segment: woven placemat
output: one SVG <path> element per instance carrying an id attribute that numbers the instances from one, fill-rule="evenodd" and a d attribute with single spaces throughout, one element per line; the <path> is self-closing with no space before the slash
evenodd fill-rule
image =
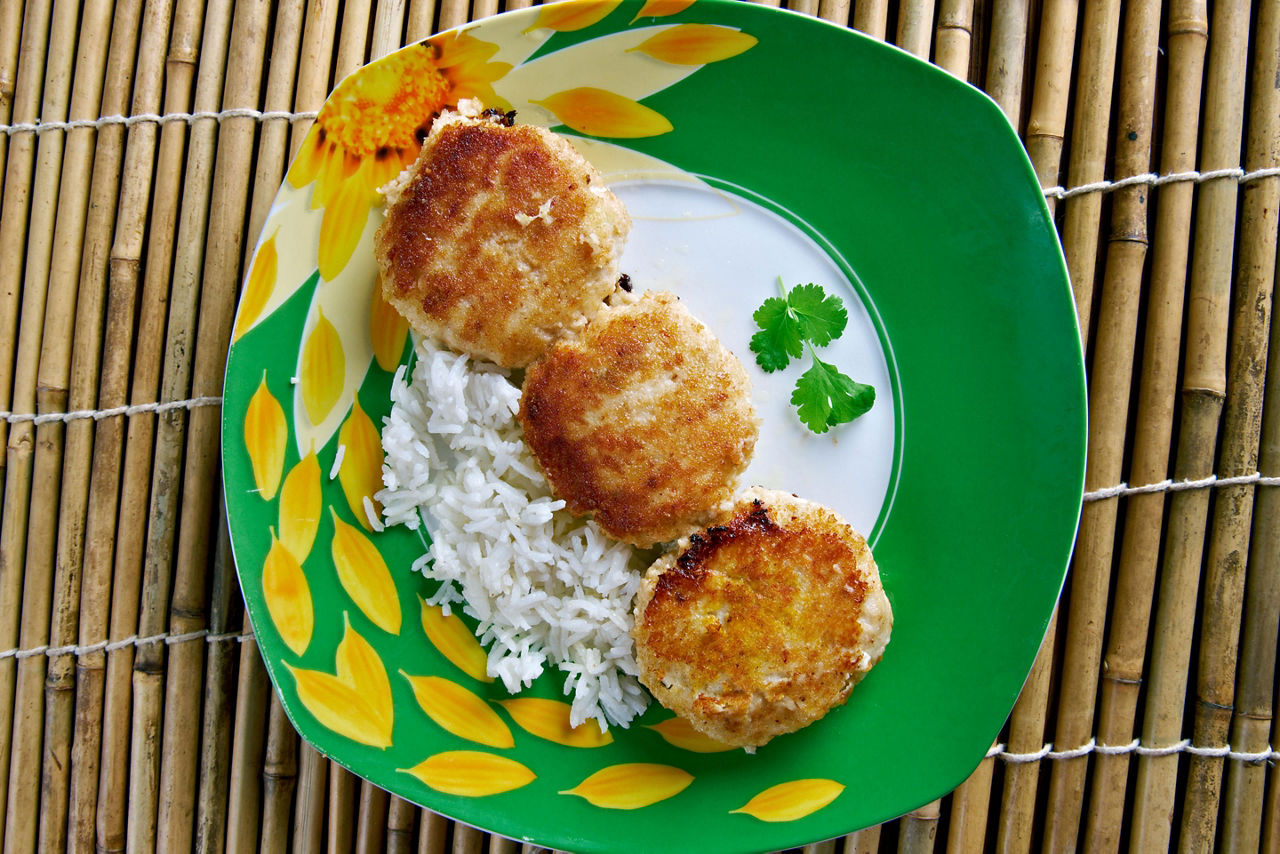
<path id="1" fill-rule="evenodd" d="M 287 164 L 335 80 L 401 44 L 526 2 L 365 0 L 34 0 L 0 3 L 0 432 L 6 451 L 0 471 L 0 828 L 6 851 L 516 851 L 520 844 L 452 823 L 364 783 L 300 742 L 276 701 L 241 606 L 218 490 L 220 396 L 225 356 L 242 270 Z M 1002 734 L 970 779 L 953 793 L 886 825 L 809 847 L 812 851 L 1139 850 L 1280 850 L 1280 791 L 1272 731 L 1280 584 L 1280 365 L 1267 365 L 1280 198 L 1280 3 L 1156 2 L 794 0 L 788 7 L 890 41 L 987 91 L 1019 130 L 1056 218 L 1073 283 L 1091 383 L 1087 494 L 1067 588 L 1033 671 Z"/>

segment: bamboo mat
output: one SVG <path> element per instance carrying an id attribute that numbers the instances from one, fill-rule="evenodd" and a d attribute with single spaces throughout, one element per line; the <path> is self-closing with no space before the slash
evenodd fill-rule
<path id="1" fill-rule="evenodd" d="M 515 851 L 520 845 L 449 822 L 363 783 L 299 742 L 276 701 L 243 614 L 218 494 L 220 398 L 226 346 L 243 266 L 291 154 L 335 80 L 403 43 L 500 10 L 499 0 L 140 0 L 0 1 L 0 432 L 4 445 L 0 559 L 0 831 L 6 851 Z M 1085 506 L 1068 585 L 1031 677 L 990 755 L 957 791 L 887 825 L 810 847 L 813 851 L 1166 850 L 1280 851 L 1280 790 L 1272 730 L 1280 588 L 1280 368 L 1267 362 L 1280 195 L 1280 3 L 992 0 L 792 0 L 791 8 L 887 39 L 988 91 L 1022 135 L 1062 234 L 1088 354 L 1091 428 Z"/>

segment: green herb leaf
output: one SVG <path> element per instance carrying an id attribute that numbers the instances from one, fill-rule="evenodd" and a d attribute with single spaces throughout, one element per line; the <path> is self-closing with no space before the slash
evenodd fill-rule
<path id="1" fill-rule="evenodd" d="M 813 356 L 813 364 L 797 381 L 791 400 L 801 420 L 813 433 L 826 433 L 830 427 L 848 422 L 870 410 L 875 400 L 875 391 L 873 386 L 856 382 L 833 366 Z"/>
<path id="2" fill-rule="evenodd" d="M 757 356 L 757 363 L 765 372 L 772 372 L 785 368 L 791 359 L 803 356 L 803 345 L 800 332 L 800 324 L 790 310 L 785 299 L 771 296 L 754 314 L 753 318 L 760 329 L 750 340 L 750 348 Z"/>
<path id="3" fill-rule="evenodd" d="M 817 347 L 825 346 L 842 334 L 847 324 L 848 316 L 847 311 L 841 299 L 834 295 L 827 295 L 821 286 L 810 283 L 796 286 L 788 293 L 787 302 L 798 323 L 801 336 Z"/>

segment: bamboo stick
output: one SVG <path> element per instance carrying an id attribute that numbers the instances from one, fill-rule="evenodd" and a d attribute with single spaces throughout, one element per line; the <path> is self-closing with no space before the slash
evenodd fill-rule
<path id="1" fill-rule="evenodd" d="M 437 29 L 441 31 L 460 26 L 468 21 L 468 0 L 439 0 L 439 24 Z"/>
<path id="2" fill-rule="evenodd" d="M 336 26 L 338 0 L 309 0 L 303 32 L 294 99 L 294 109 L 301 112 L 320 108 L 329 90 L 329 73 L 331 68 L 333 52 L 332 47 Z M 290 136 L 289 157 L 291 161 L 311 125 L 311 120 L 300 120 L 292 124 Z"/>
<path id="3" fill-rule="evenodd" d="M 272 701 L 272 688 L 256 642 L 248 637 L 239 646 L 239 667 L 236 687 L 227 820 L 228 850 L 251 850 L 259 836 L 259 814 L 265 769 L 264 746 L 270 725 L 264 725 Z M 251 627 L 246 616 L 242 626 L 246 631 Z M 272 822 L 279 823 L 280 817 L 272 817 Z"/>
<path id="4" fill-rule="evenodd" d="M 382 0 L 377 5 L 374 15 L 373 33 L 370 45 L 370 61 L 375 60 L 388 54 L 401 46 L 401 36 L 406 10 L 406 0 Z M 490 0 L 494 9 L 489 14 L 497 13 L 497 0 Z M 482 0 L 477 0 L 478 5 Z"/>
<path id="5" fill-rule="evenodd" d="M 137 267 L 151 186 L 151 167 L 154 160 L 157 130 L 153 124 L 138 124 L 129 128 L 120 186 L 115 245 L 92 253 L 95 258 L 107 258 L 107 297 L 97 401 L 101 408 L 119 407 L 127 402 L 137 284 Z M 114 548 L 125 424 L 122 416 L 100 420 L 95 427 L 80 600 L 79 643 L 86 647 L 108 636 L 111 602 L 111 565 Z M 106 652 L 97 650 L 77 657 L 75 683 L 75 721 L 70 760 L 68 850 L 77 854 L 94 850 L 102 729 Z M 158 111 L 162 84 L 164 49 L 172 8 L 171 0 L 149 0 L 141 24 L 116 22 L 112 31 L 140 31 L 131 107 L 133 113 L 149 113 Z M 127 241 L 134 251 L 121 253 L 120 246 Z M 122 263 L 122 253 L 131 259 Z M 95 313 L 86 307 L 86 317 Z"/>
<path id="6" fill-rule="evenodd" d="M 374 854 L 385 849 L 388 812 L 388 796 L 386 791 L 365 780 L 360 783 L 360 790 L 355 848 L 356 854 Z"/>
<path id="7" fill-rule="evenodd" d="M 1230 349 L 1218 473 L 1228 478 L 1257 472 L 1276 252 L 1276 180 L 1270 179 L 1245 186 L 1239 221 L 1240 246 L 1230 329 Z M 1255 486 L 1224 486 L 1216 496 L 1204 583 L 1193 741 L 1198 746 L 1226 746 L 1234 708 L 1241 623 Z M 1274 12 L 1263 5 L 1264 16 L 1256 34 L 1255 73 L 1250 91 L 1249 137 L 1245 163 L 1248 167 L 1274 166 L 1280 129 L 1280 100 L 1275 83 L 1276 49 L 1280 36 Z M 1180 844 L 1191 847 L 1214 846 L 1217 836 L 1224 758 L 1192 755 L 1189 765 Z M 1243 66 L 1237 86 L 1244 92 L 1248 68 Z M 1260 676 L 1243 670 L 1239 677 L 1252 683 Z M 1240 819 L 1255 827 L 1257 822 L 1247 809 Z M 1268 676 L 1263 703 L 1268 705 L 1272 679 Z M 1257 706 L 1257 690 L 1251 685 L 1251 704 Z M 1268 655 L 1274 666 L 1275 640 Z M 1261 719 L 1259 728 L 1265 732 L 1268 723 Z M 1243 22 L 1247 39 L 1249 20 Z"/>
<path id="8" fill-rule="evenodd" d="M 161 400 L 185 399 L 192 389 L 191 348 L 196 346 L 197 306 L 202 319 L 201 274 L 213 171 L 211 162 L 218 133 L 217 121 L 208 117 L 192 122 L 181 216 L 173 264 Z M 182 461 L 186 443 L 186 417 L 177 409 L 163 414 L 158 421 L 143 572 L 142 598 L 137 630 L 140 637 L 156 637 L 168 630 L 178 513 L 185 512 L 186 496 L 182 496 Z M 134 660 L 131 744 L 129 751 L 127 849 L 131 852 L 152 850 L 159 839 L 159 824 L 166 643 L 140 644 Z M 194 103 L 196 111 L 218 111 L 225 72 L 230 27 L 230 2 L 211 3 L 206 14 Z M 175 645 L 175 654 L 185 655 L 184 645 Z"/>
<path id="9" fill-rule="evenodd" d="M 328 854 L 345 854 L 352 850 L 354 839 L 357 778 L 344 768 L 333 761 L 329 761 L 329 786 L 327 808 L 327 837 L 326 842 Z"/>
<path id="10" fill-rule="evenodd" d="M 489 840 L 488 851 L 492 854 L 515 854 L 521 848 L 520 843 L 508 838 L 494 835 L 490 835 Z M 827 848 L 834 851 L 836 842 L 832 840 L 825 844 Z"/>
<path id="11" fill-rule="evenodd" d="M 1198 199 L 1183 387 L 1183 406 L 1175 474 L 1178 479 L 1203 476 L 1212 471 L 1226 384 L 1226 349 L 1238 184 L 1233 180 L 1212 180 L 1201 185 Z M 1208 503 L 1205 490 L 1177 492 L 1171 501 L 1143 739 L 1146 746 L 1168 746 L 1180 739 Z M 1206 171 L 1239 164 L 1249 23 L 1248 3 L 1217 3 L 1211 28 L 1201 168 Z M 1167 848 L 1176 787 L 1177 755 L 1140 757 L 1134 817 L 1136 842 Z"/>
<path id="12" fill-rule="evenodd" d="M 948 826 L 947 851 L 959 853 L 984 850 L 987 830 L 994 761 L 990 756 L 982 760 L 968 779 L 957 788 L 953 794 L 948 812 Z"/>
<path id="13" fill-rule="evenodd" d="M 223 119 L 219 128 L 199 309 L 191 392 L 197 398 L 220 395 L 238 286 L 248 188 L 235 178 L 250 171 L 257 123 L 251 117 Z M 221 413 L 211 406 L 193 410 L 188 416 L 176 563 L 168 631 L 178 637 L 205 629 L 205 569 L 218 497 Z M 164 733 L 160 770 L 158 843 L 163 850 L 189 850 L 194 806 L 198 728 L 205 643 L 175 645 L 169 652 L 162 719 Z M 238 0 L 227 61 L 224 103 L 234 108 L 258 105 L 271 3 L 267 0 Z"/>
<path id="14" fill-rule="evenodd" d="M 298 795 L 295 805 L 293 852 L 298 853 L 320 851 L 324 839 L 325 817 L 325 802 L 329 762 L 303 739 L 300 746 L 301 756 L 298 785 Z"/>
<path id="15" fill-rule="evenodd" d="M 424 808 L 421 812 L 421 820 L 419 826 L 419 840 L 418 849 L 419 854 L 443 854 L 448 839 L 450 822 L 442 816 Z"/>
<path id="16" fill-rule="evenodd" d="M 1105 177 L 1107 149 L 1121 5 L 1118 0 L 1085 5 L 1079 68 L 1073 105 L 1074 114 L 1068 172 L 1070 186 L 1076 186 L 1100 181 Z M 1077 315 L 1083 342 L 1087 351 L 1099 240 L 1102 194 L 1088 193 L 1067 199 L 1065 221 L 1062 228 L 1062 241 L 1077 308 Z M 1068 636 L 1066 648 L 1069 654 L 1076 647 L 1072 627 L 1081 625 L 1072 617 L 1067 626 Z M 1064 667 L 1064 675 L 1071 673 L 1069 667 Z M 1062 696 L 1071 696 L 1065 688 Z"/>
<path id="17" fill-rule="evenodd" d="M 974 22 L 974 0 L 941 0 L 938 17 L 935 54 L 935 62 L 945 70 L 962 80 L 967 80 L 969 76 Z"/>
<path id="18" fill-rule="evenodd" d="M 336 56 L 333 82 L 335 86 L 365 63 L 371 9 L 370 0 L 348 0 L 344 3 L 342 24 Z"/>
<path id="19" fill-rule="evenodd" d="M 1122 481 L 1135 341 L 1147 248 L 1147 186 L 1122 188 L 1114 196 L 1091 379 L 1086 489 L 1096 489 Z M 1090 502 L 1083 507 L 1073 565 L 1055 744 L 1066 750 L 1086 743 L 1092 731 L 1110 584 L 1119 498 Z M 1127 5 L 1115 147 L 1115 168 L 1119 178 L 1148 173 L 1150 165 L 1156 67 L 1161 10 L 1158 0 Z M 1051 851 L 1076 847 L 1089 756 L 1056 761 L 1052 766 L 1044 843 Z M 1099 206 L 1082 215 L 1069 203 L 1066 221 L 1096 216 Z M 1087 226 L 1077 226 L 1077 241 L 1097 243 Z M 1115 58 L 1102 62 L 1105 79 L 1111 79 Z M 1107 21 L 1102 37 L 1114 36 L 1118 22 Z M 1072 182 L 1076 183 L 1076 159 L 1073 155 Z M 1105 143 L 1093 149 L 1105 153 Z"/>
<path id="20" fill-rule="evenodd" d="M 843 842 L 845 854 L 875 854 L 879 851 L 881 835 L 881 825 L 876 825 L 845 836 Z"/>
<path id="21" fill-rule="evenodd" d="M 273 692 L 271 696 L 267 742 L 263 764 L 262 833 L 259 850 L 273 854 L 283 854 L 288 850 L 291 804 L 297 781 L 298 767 L 298 737 L 287 717 L 277 695 Z"/>
<path id="22" fill-rule="evenodd" d="M 991 24 L 987 71 L 984 87 L 986 91 L 999 106 L 1015 129 L 1020 130 L 1023 106 L 1023 89 L 1030 9 L 1030 0 L 1007 0 L 995 3 Z"/>
<path id="23" fill-rule="evenodd" d="M 24 293 L 22 261 L 33 197 L 33 178 L 36 174 L 37 137 L 33 134 L 21 134 L 14 139 L 6 163 L 5 196 L 0 213 L 0 256 L 15 261 L 0 266 L 0 339 L 19 343 L 19 307 L 25 313 L 44 301 L 42 292 Z M 26 472 L 13 472 L 18 453 L 28 454 L 33 435 L 29 426 L 11 437 L 7 420 L 0 423 L 0 444 L 6 449 L 0 464 L 5 483 L 0 498 L 0 642 L 4 648 L 14 648 L 18 644 L 20 610 L 28 517 Z M 26 6 L 12 114 L 15 121 L 32 122 L 39 118 L 51 11 L 49 3 L 33 2 Z M 7 802 L 16 673 L 16 659 L 0 659 L 0 812 Z M 11 410 L 16 405 L 34 410 L 34 391 L 14 387 L 14 377 L 21 361 L 22 347 L 14 346 L 0 359 L 0 409 Z M 5 835 L 7 821 L 0 814 L 0 843 Z M 50 168 L 41 161 L 42 172 Z"/>
<path id="24" fill-rule="evenodd" d="M 484 849 L 484 835 L 479 829 L 454 821 L 453 826 L 451 850 L 453 854 L 481 854 Z"/>
<path id="25" fill-rule="evenodd" d="M 823 19 L 841 26 L 847 26 L 849 22 L 852 0 L 820 0 L 817 15 Z"/>
<path id="26" fill-rule="evenodd" d="M 1141 484 L 1161 482 L 1168 475 L 1194 185 L 1189 182 L 1166 185 L 1159 192 L 1142 359 L 1129 483 Z M 1106 654 L 1103 661 L 1097 732 L 1100 745 L 1123 745 L 1132 740 L 1142 680 L 1165 504 L 1164 494 L 1154 493 L 1128 497 Z M 1202 0 L 1181 0 L 1172 4 L 1169 14 L 1168 78 L 1160 163 L 1163 173 L 1187 172 L 1195 168 L 1201 83 L 1207 39 L 1206 5 Z M 1115 851 L 1121 842 L 1130 757 L 1126 754 L 1099 754 L 1095 761 L 1084 849 L 1092 851 Z"/>
<path id="27" fill-rule="evenodd" d="M 858 0 L 854 6 L 852 24 L 853 28 L 881 41 L 885 41 L 887 37 L 888 7 L 886 0 Z"/>
<path id="28" fill-rule="evenodd" d="M 787 0 L 787 8 L 793 11 L 813 17 L 817 17 L 819 4 L 817 0 Z"/>
<path id="29" fill-rule="evenodd" d="M 896 42 L 897 46 L 924 60 L 929 60 L 930 50 L 934 29 L 934 18 L 935 4 L 934 0 L 908 0 L 899 6 Z"/>
<path id="30" fill-rule="evenodd" d="M 1007 749 L 1012 753 L 1030 753 L 1040 750 L 1044 743 L 1047 703 L 1052 673 L 1057 633 L 1057 613 L 1055 609 L 1036 658 L 1010 717 Z M 997 834 L 997 850 L 1003 854 L 1021 854 L 1030 850 L 1040 766 L 1040 761 L 1011 763 L 1006 767 Z"/>
<path id="31" fill-rule="evenodd" d="M 407 854 L 414 850 L 414 835 L 418 810 L 412 803 L 396 796 L 392 796 L 388 810 L 386 848 L 388 854 Z"/>
<path id="32" fill-rule="evenodd" d="M 121 336 L 132 336 L 144 227 L 147 233 L 146 262 L 142 277 L 142 295 L 136 302 L 137 315 L 129 402 L 142 405 L 159 400 L 170 286 L 170 270 L 182 189 L 187 130 L 182 124 L 169 123 L 160 130 L 149 226 L 140 209 L 135 222 L 123 223 L 112 250 L 113 294 L 119 294 Z M 153 457 L 157 418 L 151 414 L 139 414 L 128 419 L 120 493 L 110 607 L 110 641 L 120 644 L 138 631 L 143 561 L 149 516 Z M 97 811 L 97 847 L 108 852 L 124 851 L 126 843 L 126 820 L 131 738 L 133 645 L 125 644 L 107 653 L 102 720 L 102 746 Z M 197 0 L 182 0 L 174 11 L 165 62 L 164 111 L 183 112 L 190 110 L 195 62 L 203 32 L 204 5 Z M 150 168 L 142 161 L 136 176 L 141 180 L 144 168 L 149 181 Z"/>
<path id="33" fill-rule="evenodd" d="M 1079 0 L 1044 0 L 1040 18 L 1038 47 L 1031 104 L 1025 135 L 1027 152 L 1042 187 L 1048 188 L 1058 186 L 1069 99 Z M 1055 199 L 1049 198 L 1047 204 L 1051 213 L 1056 209 Z"/>
<path id="34" fill-rule="evenodd" d="M 436 9 L 436 0 L 410 0 L 404 33 L 404 43 L 408 44 L 417 42 L 430 36 L 434 30 L 434 20 Z M 507 0 L 505 6 L 507 10 L 526 7 L 532 5 L 532 0 Z M 518 5 L 523 1 L 523 6 Z"/>
<path id="35" fill-rule="evenodd" d="M 68 133 L 50 273 L 50 301 L 65 308 L 47 314 L 38 382 L 50 411 L 93 409 L 97 403 L 107 273 L 105 260 L 113 229 L 122 156 L 123 128 L 115 125 L 96 132 L 79 128 Z M 52 613 L 42 617 L 48 626 L 48 643 L 54 648 L 76 646 L 95 427 L 86 419 L 64 425 L 57 545 L 52 583 Z M 128 108 L 140 19 L 140 0 L 117 4 L 112 22 L 110 3 L 87 4 L 82 10 L 81 28 L 112 32 L 110 41 L 81 39 L 69 119 L 92 119 L 97 113 L 120 114 Z M 67 846 L 71 760 L 74 720 L 75 656 L 55 656 L 47 662 L 39 817 L 39 851 L 64 850 Z M 54 444 L 57 432 L 47 435 Z"/>
<path id="36" fill-rule="evenodd" d="M 22 33 L 23 4 L 9 3 L 0 7 L 0 122 L 7 123 L 11 120 L 16 92 L 18 64 Z M 8 135 L 0 133 L 0 198 L 3 198 L 8 146 Z M 0 460 L 0 481 L 3 480 L 3 462 Z"/>
<path id="37" fill-rule="evenodd" d="M 898 820 L 899 828 L 898 853 L 903 854 L 929 854 L 934 848 L 941 812 L 941 800 L 935 800 L 903 816 Z"/>
<path id="38" fill-rule="evenodd" d="M 20 646 L 35 647 L 47 643 L 55 546 L 57 509 L 62 452 L 63 425 L 55 422 L 35 427 L 29 422 L 17 424 L 8 437 L 4 521 L 0 534 L 0 570 L 21 574 L 21 609 Z M 52 399 L 41 387 L 40 358 L 47 342 L 45 335 L 72 323 L 66 280 L 51 288 L 49 278 L 55 252 L 57 204 L 64 163 L 66 133 L 58 130 L 39 136 L 35 179 L 31 194 L 13 405 L 19 411 L 47 410 L 66 400 L 55 393 Z M 12 744 L 7 778 L 20 784 L 8 787 L 6 816 L 13 817 L 5 834 L 5 851 L 34 851 L 37 840 L 38 787 L 30 784 L 39 777 L 43 720 L 43 683 L 47 660 L 41 655 L 19 659 L 12 696 L 3 698 L 12 707 Z M 50 61 L 45 70 L 41 116 L 46 121 L 63 121 L 68 115 L 78 6 L 68 1 L 54 4 L 49 35 Z M 71 178 L 78 180 L 79 163 L 71 165 Z M 25 534 L 10 526 L 20 518 Z"/>
<path id="39" fill-rule="evenodd" d="M 196 799 L 194 850 L 198 852 L 217 852 L 248 849 L 227 846 L 227 808 L 230 756 L 230 739 L 229 722 L 234 704 L 231 694 L 234 686 L 233 653 L 226 641 L 208 643 L 208 654 L 204 682 L 204 708 L 200 731 L 198 795 Z M 228 634 L 232 600 L 238 590 L 227 526 L 225 505 L 219 502 L 217 535 L 212 561 L 212 589 L 210 595 L 208 630 L 213 637 Z"/>

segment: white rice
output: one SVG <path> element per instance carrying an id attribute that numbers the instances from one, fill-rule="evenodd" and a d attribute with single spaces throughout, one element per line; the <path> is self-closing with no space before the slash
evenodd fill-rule
<path id="1" fill-rule="evenodd" d="M 631 605 L 642 575 L 633 548 L 606 536 L 593 522 L 572 516 L 552 495 L 524 440 L 516 416 L 520 393 L 506 372 L 487 362 L 475 361 L 424 340 L 417 343 L 411 383 L 402 365 L 391 386 L 392 408 L 382 431 L 384 489 L 377 495 L 387 524 L 403 524 L 415 530 L 424 520 L 433 543 L 413 568 L 442 583 L 429 602 L 448 609 L 456 605 L 479 622 L 476 633 L 488 650 L 487 671 L 513 694 L 530 685 L 550 662 L 566 674 L 564 694 L 572 694 L 572 725 L 594 718 L 603 729 L 610 723 L 625 726 L 646 707 L 649 697 L 637 680 L 638 669 L 631 637 Z"/>

